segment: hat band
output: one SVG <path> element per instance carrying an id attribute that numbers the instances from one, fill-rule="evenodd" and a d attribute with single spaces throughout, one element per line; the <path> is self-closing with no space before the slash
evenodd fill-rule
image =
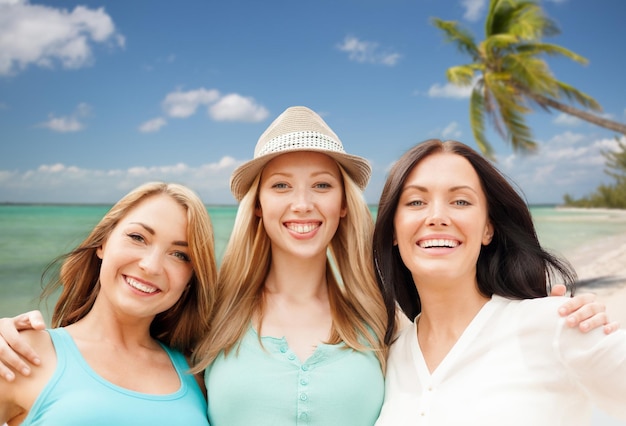
<path id="1" fill-rule="evenodd" d="M 342 145 L 327 135 L 313 131 L 299 131 L 280 135 L 268 141 L 263 147 L 254 157 L 257 158 L 267 154 L 288 150 L 303 149 L 320 150 L 324 150 L 342 153 L 345 153 Z"/>

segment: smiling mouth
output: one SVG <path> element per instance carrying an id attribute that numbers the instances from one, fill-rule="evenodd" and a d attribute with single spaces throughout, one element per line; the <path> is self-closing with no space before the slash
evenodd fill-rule
<path id="1" fill-rule="evenodd" d="M 297 233 L 302 234 L 308 233 L 318 228 L 321 224 L 321 223 L 317 222 L 319 223 L 308 223 L 304 224 L 296 223 L 286 223 L 286 227 L 290 230 Z"/>
<path id="2" fill-rule="evenodd" d="M 460 245 L 459 241 L 454 240 L 444 239 L 433 239 L 429 240 L 424 240 L 419 242 L 418 245 L 422 248 L 454 248 Z"/>
<path id="3" fill-rule="evenodd" d="M 137 281 L 127 276 L 126 278 L 125 276 L 126 283 L 133 288 L 141 292 L 148 294 L 153 294 L 159 291 L 159 289 L 152 286 L 147 285 Z"/>

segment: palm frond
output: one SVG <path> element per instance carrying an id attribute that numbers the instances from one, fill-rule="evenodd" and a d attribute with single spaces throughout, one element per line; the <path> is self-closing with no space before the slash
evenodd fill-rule
<path id="1" fill-rule="evenodd" d="M 518 1 L 512 11 L 510 12 L 508 32 L 516 35 L 525 40 L 539 40 L 545 37 L 555 35 L 560 32 L 555 22 L 546 16 L 540 5 L 533 1 Z"/>
<path id="2" fill-rule="evenodd" d="M 548 43 L 527 43 L 525 44 L 520 44 L 516 49 L 518 53 L 522 53 L 532 55 L 546 54 L 552 56 L 563 56 L 581 64 L 586 65 L 589 61 L 584 57 L 570 50 L 560 46 Z"/>
<path id="3" fill-rule="evenodd" d="M 478 58 L 478 51 L 474 37 L 469 31 L 461 27 L 457 21 L 445 21 L 438 18 L 431 18 L 431 23 L 436 27 L 443 31 L 445 36 L 445 40 L 448 42 L 454 43 L 461 52 L 469 54 L 474 59 Z"/>
<path id="4" fill-rule="evenodd" d="M 486 82 L 489 76 L 483 76 L 483 80 L 481 82 L 483 86 L 482 92 L 484 100 L 484 109 L 487 116 L 491 124 L 502 139 L 506 139 L 506 135 L 505 131 L 498 114 L 498 103 L 488 85 Z"/>
<path id="5" fill-rule="evenodd" d="M 450 67 L 446 72 L 446 76 L 449 81 L 454 84 L 460 86 L 468 86 L 472 84 L 476 70 L 476 67 L 473 63 L 468 65 L 463 65 Z"/>
<path id="6" fill-rule="evenodd" d="M 485 52 L 493 52 L 495 50 L 506 50 L 514 48 L 520 41 L 518 37 L 513 35 L 507 34 L 498 34 L 487 37 L 482 43 L 484 47 Z M 489 54 L 487 53 L 486 56 Z"/>
<path id="7" fill-rule="evenodd" d="M 480 86 L 476 86 L 472 92 L 470 99 L 470 121 L 473 134 L 479 149 L 486 157 L 493 160 L 494 159 L 493 150 L 490 144 L 487 140 L 484 133 L 485 127 L 484 119 L 485 107 L 484 98 Z"/>
<path id="8" fill-rule="evenodd" d="M 504 108 L 501 105 L 500 114 L 503 123 L 507 131 L 507 138 L 510 142 L 514 150 L 520 152 L 532 152 L 536 150 L 537 144 L 533 139 L 532 131 L 526 124 L 524 114 L 514 109 Z"/>
<path id="9" fill-rule="evenodd" d="M 498 108 L 504 108 L 516 111 L 522 113 L 526 113 L 530 111 L 524 103 L 522 95 L 515 85 L 509 73 L 503 72 L 501 73 L 493 72 L 485 75 L 485 85 L 490 92 L 498 106 Z"/>
<path id="10" fill-rule="evenodd" d="M 553 97 L 558 95 L 558 87 L 554 78 L 547 64 L 541 59 L 529 56 L 519 54 L 515 55 L 511 54 L 506 56 L 503 60 L 503 67 L 509 75 L 511 84 L 517 89 L 521 88 L 525 91 L 539 92 Z"/>
<path id="11" fill-rule="evenodd" d="M 594 111 L 602 111 L 602 108 L 598 102 L 592 97 L 578 90 L 572 86 L 560 81 L 555 81 L 559 90 L 560 94 L 565 96 L 568 100 L 576 102 L 586 108 L 590 109 Z"/>

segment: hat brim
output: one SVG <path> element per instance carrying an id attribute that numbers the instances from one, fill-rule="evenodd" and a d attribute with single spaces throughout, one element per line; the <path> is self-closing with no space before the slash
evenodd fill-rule
<path id="1" fill-rule="evenodd" d="M 321 149 L 317 150 L 315 149 L 307 148 L 305 149 L 293 149 L 267 154 L 255 159 L 249 161 L 241 165 L 234 170 L 231 176 L 230 183 L 231 192 L 238 202 L 243 198 L 250 188 L 254 180 L 260 173 L 267 163 L 278 156 L 292 152 L 317 152 L 325 154 L 332 158 L 345 169 L 347 173 L 360 189 L 364 190 L 368 183 L 370 178 L 372 169 L 369 161 L 362 157 L 339 152 L 335 152 Z"/>

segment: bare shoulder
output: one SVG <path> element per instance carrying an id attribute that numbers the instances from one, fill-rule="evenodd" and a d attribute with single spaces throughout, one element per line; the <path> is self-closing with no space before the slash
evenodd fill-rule
<path id="1" fill-rule="evenodd" d="M 0 420 L 9 422 L 9 424 L 19 424 L 24 418 L 52 375 L 56 366 L 56 357 L 53 345 L 49 334 L 45 331 L 37 331 L 29 330 L 20 333 L 26 343 L 36 350 L 42 361 L 41 366 L 32 366 L 31 374 L 27 376 L 17 374 L 15 380 L 11 382 L 0 380 Z"/>
<path id="2" fill-rule="evenodd" d="M 54 357 L 54 347 L 50 335 L 47 331 L 43 330 L 25 330 L 20 332 L 20 334 L 31 347 L 38 353 L 44 362 L 51 353 Z"/>
<path id="3" fill-rule="evenodd" d="M 57 363 L 56 353 L 49 333 L 44 330 L 28 330 L 20 333 L 28 344 L 37 352 L 41 360 L 40 366 L 31 366 L 31 374 L 28 376 L 23 376 L 18 374 L 14 383 L 19 391 L 15 396 L 16 403 L 21 407 L 25 407 L 27 412 L 33 404 L 54 373 Z"/>

